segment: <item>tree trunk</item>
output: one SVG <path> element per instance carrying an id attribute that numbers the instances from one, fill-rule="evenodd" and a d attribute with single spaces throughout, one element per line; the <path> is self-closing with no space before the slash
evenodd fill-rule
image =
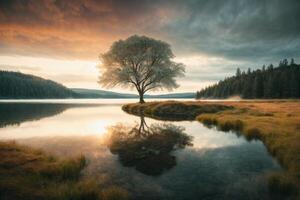
<path id="1" fill-rule="evenodd" d="M 144 98 L 144 93 L 143 92 L 139 92 L 139 99 L 140 97 L 139 103 L 145 103 Z"/>

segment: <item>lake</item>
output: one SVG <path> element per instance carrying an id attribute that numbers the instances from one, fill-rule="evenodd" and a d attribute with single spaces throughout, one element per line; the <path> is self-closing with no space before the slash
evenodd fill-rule
<path id="1" fill-rule="evenodd" d="M 93 177 L 105 184 L 114 184 L 126 188 L 131 194 L 133 199 L 172 199 L 176 200 L 221 199 L 271 199 L 268 194 L 267 179 L 268 174 L 282 169 L 275 159 L 270 155 L 261 141 L 257 140 L 250 141 L 236 133 L 220 131 L 212 127 L 208 128 L 196 121 L 182 121 L 178 122 L 160 121 L 140 116 L 130 115 L 121 110 L 122 104 L 137 101 L 133 99 L 75 100 L 21 100 L 9 101 L 1 100 L 0 105 L 0 140 L 12 140 L 22 144 L 41 149 L 52 154 L 67 157 L 82 154 L 88 158 L 88 165 L 83 172 L 83 178 Z"/>

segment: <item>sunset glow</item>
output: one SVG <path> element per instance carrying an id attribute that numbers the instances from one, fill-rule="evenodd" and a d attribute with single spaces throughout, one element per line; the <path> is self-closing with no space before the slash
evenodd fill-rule
<path id="1" fill-rule="evenodd" d="M 147 35 L 170 43 L 175 54 L 175 60 L 184 63 L 186 67 L 186 77 L 179 80 L 180 86 L 175 92 L 191 91 L 191 86 L 200 89 L 234 73 L 237 66 L 245 70 L 249 67 L 256 67 L 266 63 L 274 63 L 281 59 L 284 54 L 299 59 L 299 42 L 299 29 L 295 28 L 285 27 L 285 31 L 279 34 L 275 30 L 279 29 L 286 24 L 293 24 L 297 19 L 296 14 L 297 6 L 285 5 L 287 13 L 296 13 L 288 16 L 279 11 L 283 5 L 273 4 L 270 8 L 257 1 L 254 7 L 232 3 L 231 7 L 215 2 L 189 1 L 185 4 L 181 1 L 170 2 L 161 0 L 156 3 L 127 1 L 97 1 L 93 0 L 81 1 L 49 1 L 25 2 L 14 0 L 1 2 L 0 17 L 0 69 L 5 70 L 19 71 L 33 74 L 59 82 L 69 87 L 101 89 L 97 82 L 99 74 L 95 66 L 99 63 L 99 55 L 107 51 L 112 43 L 117 40 L 126 38 L 134 34 Z M 245 13 L 253 13 L 244 18 L 231 11 L 238 9 Z M 268 49 L 272 49 L 275 53 L 271 56 L 264 53 Z M 249 28 L 252 24 L 260 22 L 261 26 Z M 258 13 L 265 16 L 258 19 L 254 13 Z M 261 41 L 256 40 L 255 34 L 259 36 Z M 275 20 L 278 18 L 282 19 L 280 23 Z M 120 91 L 119 87 L 115 88 L 114 91 Z M 274 44 L 275 38 L 279 39 Z M 284 41 L 286 45 L 280 45 Z M 253 63 L 252 57 L 256 58 Z M 225 15 L 227 12 L 232 14 Z"/>
<path id="2" fill-rule="evenodd" d="M 300 6 L 300 0 L 68 0 L 0 0 L 0 200 L 199 200 L 203 199 L 218 200 L 222 199 L 247 200 L 300 199 Z"/>

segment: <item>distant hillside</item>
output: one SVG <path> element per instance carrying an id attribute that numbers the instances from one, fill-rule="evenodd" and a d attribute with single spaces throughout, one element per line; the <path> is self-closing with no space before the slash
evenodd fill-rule
<path id="1" fill-rule="evenodd" d="M 74 88 L 70 89 L 60 84 L 50 80 L 45 79 L 35 76 L 18 72 L 0 71 L 0 99 L 45 99 L 62 98 L 60 99 L 69 98 L 138 98 L 138 95 L 134 94 L 111 92 L 111 91 Z M 173 93 L 175 94 L 152 95 L 145 95 L 145 98 L 195 98 L 195 93 Z"/>
<path id="2" fill-rule="evenodd" d="M 120 93 L 102 90 L 85 89 L 81 88 L 70 88 L 81 98 L 138 98 L 138 95 L 134 94 L 124 93 Z M 145 95 L 145 98 L 194 98 L 196 97 L 196 93 L 171 93 L 171 94 L 151 95 Z"/>
<path id="3" fill-rule="evenodd" d="M 153 95 L 145 95 L 145 98 L 194 98 L 196 97 L 196 93 L 172 93 L 170 94 Z"/>
<path id="4" fill-rule="evenodd" d="M 89 89 L 77 88 L 71 88 L 72 91 L 75 92 L 77 97 L 82 98 L 138 98 L 138 95 L 124 93 L 110 92 L 112 91 L 98 90 Z"/>
<path id="5" fill-rule="evenodd" d="M 198 92 L 197 93 L 197 98 L 227 98 L 233 96 L 240 96 L 243 98 L 264 98 L 268 99 L 277 98 L 300 98 L 300 65 L 294 63 L 293 58 L 290 63 L 285 59 L 280 62 L 278 67 L 274 68 L 272 64 L 267 67 L 263 66 L 262 69 L 258 69 L 253 71 L 249 68 L 247 72 L 241 72 L 239 68 L 237 70 L 236 75 L 225 79 L 214 85 L 208 87 Z"/>
<path id="6" fill-rule="evenodd" d="M 0 71 L 0 98 L 5 99 L 10 98 L 19 99 L 17 98 L 33 99 L 56 98 L 70 98 L 74 97 L 75 93 L 71 90 L 60 84 L 53 81 L 44 79 L 36 76 L 25 74 L 18 72 Z"/>

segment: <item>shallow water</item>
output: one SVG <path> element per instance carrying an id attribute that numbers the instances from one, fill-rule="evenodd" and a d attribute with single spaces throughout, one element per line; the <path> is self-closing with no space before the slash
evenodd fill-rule
<path id="1" fill-rule="evenodd" d="M 52 100 L 0 103 L 0 140 L 13 140 L 26 145 L 43 149 L 48 152 L 62 156 L 72 156 L 80 154 L 86 155 L 89 161 L 89 165 L 84 171 L 84 178 L 94 177 L 103 184 L 116 184 L 129 190 L 134 199 L 220 199 L 269 199 L 266 177 L 269 173 L 281 170 L 276 160 L 271 157 L 262 143 L 256 140 L 250 141 L 231 132 L 226 133 L 215 129 L 209 129 L 197 121 L 167 122 L 144 118 L 127 114 L 121 110 L 121 105 L 132 100 L 115 100 L 111 101 L 107 100 Z"/>

